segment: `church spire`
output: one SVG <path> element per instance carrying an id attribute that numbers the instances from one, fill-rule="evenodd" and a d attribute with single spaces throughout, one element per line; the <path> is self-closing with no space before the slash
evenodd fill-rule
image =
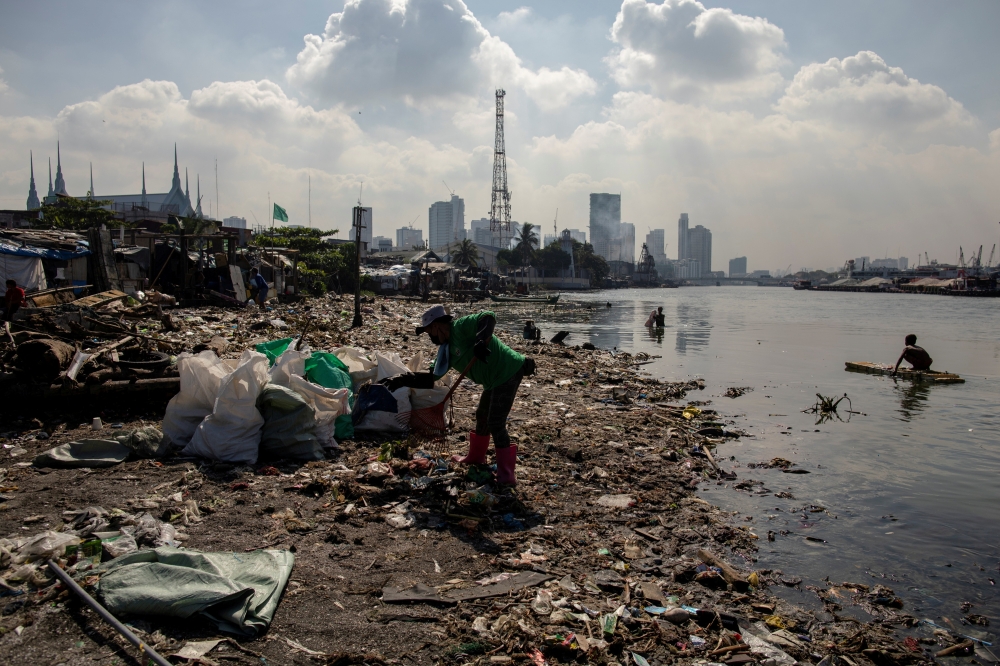
<path id="1" fill-rule="evenodd" d="M 94 192 L 93 173 L 92 165 L 92 161 L 90 164 L 90 187 L 89 196 L 92 200 L 95 196 Z"/>
<path id="2" fill-rule="evenodd" d="M 33 171 L 33 153 L 29 151 L 30 165 L 30 180 L 29 191 L 26 206 L 26 210 L 36 210 L 40 208 L 40 203 L 37 195 Z"/>
<path id="3" fill-rule="evenodd" d="M 49 156 L 48 163 L 49 180 L 48 189 L 48 197 L 53 197 L 54 193 L 52 173 L 51 164 L 51 159 Z"/>
<path id="4" fill-rule="evenodd" d="M 57 168 L 55 182 L 55 194 L 60 195 L 68 196 L 65 183 L 61 169 L 61 157 L 60 144 L 57 140 Z"/>
<path id="5" fill-rule="evenodd" d="M 175 156 L 173 176 L 172 183 L 172 191 L 180 191 L 180 183 L 176 142 L 175 144 Z"/>
<path id="6" fill-rule="evenodd" d="M 197 201 L 195 215 L 200 218 L 204 216 L 203 215 L 201 206 L 200 183 L 200 174 L 196 175 L 197 197 Z"/>

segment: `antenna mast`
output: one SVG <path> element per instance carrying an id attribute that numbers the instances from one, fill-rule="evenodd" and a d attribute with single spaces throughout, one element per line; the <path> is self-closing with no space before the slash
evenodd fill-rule
<path id="1" fill-rule="evenodd" d="M 490 223 L 491 234 L 495 237 L 499 236 L 498 247 L 503 247 L 505 235 L 509 238 L 511 221 L 510 202 L 511 194 L 508 189 L 505 151 L 504 130 L 504 103 L 505 91 L 497 88 L 495 96 L 496 104 L 496 120 L 493 177 L 491 200 Z"/>

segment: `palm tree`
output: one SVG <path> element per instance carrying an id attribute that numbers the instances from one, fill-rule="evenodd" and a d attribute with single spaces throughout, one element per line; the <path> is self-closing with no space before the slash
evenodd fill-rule
<path id="1" fill-rule="evenodd" d="M 456 248 L 452 254 L 452 259 L 453 263 L 467 265 L 474 268 L 478 268 L 478 246 L 471 240 L 466 238 L 461 241 L 460 245 Z"/>
<path id="2" fill-rule="evenodd" d="M 529 265 L 534 249 L 539 243 L 539 236 L 535 233 L 533 225 L 529 223 L 523 223 L 521 227 L 516 230 L 516 238 L 517 242 L 515 249 L 523 256 L 522 265 Z"/>

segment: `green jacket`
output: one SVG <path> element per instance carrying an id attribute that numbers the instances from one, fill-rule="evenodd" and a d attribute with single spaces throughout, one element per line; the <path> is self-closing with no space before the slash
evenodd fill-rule
<path id="1" fill-rule="evenodd" d="M 466 376 L 486 390 L 491 390 L 506 382 L 518 372 L 524 363 L 526 357 L 506 346 L 496 335 L 492 335 L 488 344 L 491 353 L 485 362 L 477 359 Z M 473 358 L 473 349 L 480 319 L 484 316 L 495 316 L 492 311 L 484 311 L 479 313 L 465 316 L 451 322 L 449 347 L 450 367 L 461 373 Z"/>

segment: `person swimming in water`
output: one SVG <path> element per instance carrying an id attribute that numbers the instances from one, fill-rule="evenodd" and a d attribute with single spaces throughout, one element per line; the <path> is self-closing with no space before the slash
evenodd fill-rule
<path id="1" fill-rule="evenodd" d="M 932 363 L 932 359 L 926 350 L 916 345 L 917 337 L 915 334 L 910 334 L 905 337 L 905 347 L 898 360 L 892 373 L 892 377 L 896 375 L 902 361 L 905 360 L 911 364 L 913 370 L 922 371 L 929 370 Z"/>

